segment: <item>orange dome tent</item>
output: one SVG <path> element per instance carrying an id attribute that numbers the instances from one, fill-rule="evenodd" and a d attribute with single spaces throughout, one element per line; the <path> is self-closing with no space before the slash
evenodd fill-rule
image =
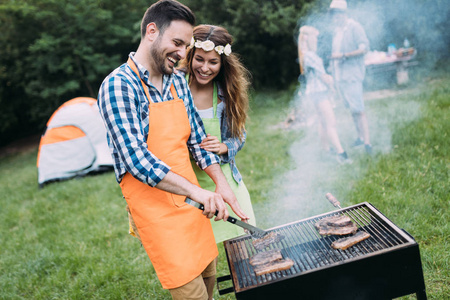
<path id="1" fill-rule="evenodd" d="M 38 182 L 40 187 L 49 182 L 63 180 L 89 174 L 113 170 L 113 161 L 107 143 L 106 132 L 97 106 L 96 99 L 85 97 L 78 97 L 66 102 L 55 111 L 47 123 L 47 127 L 40 141 L 37 163 L 38 173 Z"/>

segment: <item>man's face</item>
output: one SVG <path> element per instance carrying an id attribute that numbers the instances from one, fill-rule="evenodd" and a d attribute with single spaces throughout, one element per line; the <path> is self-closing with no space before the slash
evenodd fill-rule
<path id="1" fill-rule="evenodd" d="M 187 46 L 189 46 L 193 32 L 193 27 L 188 23 L 184 21 L 180 21 L 172 21 L 170 25 L 165 30 L 163 34 L 159 33 L 159 35 L 154 42 L 150 50 L 151 58 L 154 62 L 153 67 L 162 74 L 169 75 L 173 73 L 174 67 L 179 60 L 183 59 L 186 55 Z"/>
<path id="2" fill-rule="evenodd" d="M 332 16 L 333 24 L 337 27 L 344 27 L 346 23 L 347 17 L 345 13 L 343 12 L 334 12 Z"/>

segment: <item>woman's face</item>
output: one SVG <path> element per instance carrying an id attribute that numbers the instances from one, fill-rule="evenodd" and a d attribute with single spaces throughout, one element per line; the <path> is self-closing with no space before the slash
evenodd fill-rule
<path id="1" fill-rule="evenodd" d="M 219 54 L 214 50 L 206 52 L 202 49 L 197 48 L 199 49 L 195 49 L 195 53 L 192 62 L 192 69 L 197 82 L 201 85 L 205 85 L 209 83 L 219 74 L 221 67 L 221 58 Z"/>

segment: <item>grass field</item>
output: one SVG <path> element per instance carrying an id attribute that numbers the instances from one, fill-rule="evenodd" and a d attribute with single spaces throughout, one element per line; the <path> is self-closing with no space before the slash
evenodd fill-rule
<path id="1" fill-rule="evenodd" d="M 330 190 L 340 199 L 345 206 L 367 201 L 373 204 L 400 227 L 412 234 L 420 246 L 428 299 L 447 299 L 450 294 L 449 281 L 449 177 L 450 155 L 449 134 L 450 78 L 444 76 L 415 87 L 411 93 L 400 93 L 396 96 L 367 102 L 376 154 L 368 158 L 363 151 L 352 149 L 348 150 L 355 162 L 351 165 L 339 166 L 328 158 L 315 167 L 322 172 L 295 173 L 305 165 L 303 153 L 316 153 L 315 148 L 304 148 L 309 135 L 305 129 L 287 130 L 276 126 L 284 121 L 290 110 L 291 100 L 294 91 L 260 93 L 253 96 L 251 118 L 248 124 L 249 137 L 246 145 L 239 155 L 238 163 L 254 203 L 258 225 L 265 228 L 285 223 L 291 218 L 298 219 L 334 209 L 323 199 L 324 192 Z M 82 178 L 51 184 L 38 190 L 36 164 L 37 148 L 32 151 L 1 158 L 0 165 L 0 299 L 170 299 L 169 293 L 161 288 L 145 251 L 135 239 L 128 235 L 127 219 L 124 200 L 112 173 Z M 336 111 L 344 145 L 352 140 L 351 128 L 344 111 L 338 107 Z M 295 180 L 303 193 L 296 206 L 292 206 L 290 192 L 295 192 L 289 180 Z M 219 263 L 219 275 L 228 274 L 228 267 L 221 247 Z M 234 299 L 234 295 L 219 296 L 216 291 L 215 299 Z M 278 206 L 278 214 L 275 219 L 268 213 Z M 312 202 L 321 202 L 316 207 Z"/>

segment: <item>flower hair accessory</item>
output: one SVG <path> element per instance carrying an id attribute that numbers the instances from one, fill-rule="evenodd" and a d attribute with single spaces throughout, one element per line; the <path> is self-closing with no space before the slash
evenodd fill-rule
<path id="1" fill-rule="evenodd" d="M 207 52 L 214 50 L 220 55 L 224 54 L 228 57 L 232 52 L 230 43 L 225 45 L 226 46 L 221 45 L 215 46 L 214 42 L 210 41 L 211 40 L 201 41 L 197 40 L 196 42 L 192 36 L 191 42 L 189 48 L 193 48 L 193 47 L 202 49 Z"/>

